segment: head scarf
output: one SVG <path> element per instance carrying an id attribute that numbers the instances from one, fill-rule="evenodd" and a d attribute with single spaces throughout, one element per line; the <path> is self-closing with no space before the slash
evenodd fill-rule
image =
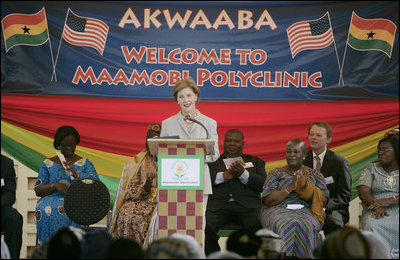
<path id="1" fill-rule="evenodd" d="M 175 233 L 168 237 L 161 238 L 152 242 L 146 250 L 146 258 L 155 259 L 206 259 L 205 255 L 202 248 L 195 238 L 189 235 L 177 233 Z"/>
<path id="2" fill-rule="evenodd" d="M 212 253 L 207 256 L 207 259 L 245 259 L 245 258 L 234 252 L 228 251 L 217 251 Z"/>
<path id="3" fill-rule="evenodd" d="M 396 136 L 398 137 L 399 135 L 399 128 L 396 128 L 392 129 L 386 132 L 384 136 L 384 137 L 393 136 L 391 135 Z"/>
<path id="4" fill-rule="evenodd" d="M 161 132 L 161 125 L 157 123 L 153 123 L 149 125 L 147 131 L 147 138 L 151 138 L 155 136 L 159 136 Z"/>

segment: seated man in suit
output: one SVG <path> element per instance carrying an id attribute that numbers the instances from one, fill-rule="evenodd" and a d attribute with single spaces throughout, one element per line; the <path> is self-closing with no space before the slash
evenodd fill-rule
<path id="1" fill-rule="evenodd" d="M 327 147 L 332 138 L 332 130 L 328 123 L 321 121 L 311 123 L 308 132 L 309 143 L 312 150 L 308 152 L 303 164 L 319 171 L 325 176 L 325 182 L 329 190 L 329 200 L 325 210 L 326 215 L 325 219 L 325 223 L 323 228 L 325 236 L 334 231 L 343 228 L 349 220 L 349 204 L 351 196 L 351 184 L 352 180 L 348 161 L 343 157 L 329 149 Z"/>
<path id="2" fill-rule="evenodd" d="M 4 231 L 4 239 L 7 245 L 12 259 L 19 259 L 22 242 L 22 237 L 23 217 L 16 209 L 12 207 L 15 202 L 16 192 L 16 177 L 13 160 L 1 154 L 1 230 Z"/>
<path id="3" fill-rule="evenodd" d="M 206 213 L 205 244 L 205 251 L 207 255 L 213 252 L 221 250 L 218 244 L 219 237 L 217 234 L 218 230 L 229 222 L 234 221 L 250 232 L 254 233 L 262 228 L 259 218 L 261 203 L 260 195 L 266 178 L 265 162 L 259 158 L 251 155 L 243 154 L 244 138 L 242 131 L 235 129 L 231 129 L 225 134 L 224 145 L 224 153 L 214 162 L 209 164 L 210 173 L 213 190 L 213 194 L 209 198 Z M 234 161 L 231 165 L 223 161 Z"/>

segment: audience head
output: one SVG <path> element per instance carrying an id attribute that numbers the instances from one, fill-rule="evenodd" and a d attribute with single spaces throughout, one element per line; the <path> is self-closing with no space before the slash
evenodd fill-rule
<path id="1" fill-rule="evenodd" d="M 81 244 L 79 240 L 73 231 L 67 227 L 60 227 L 55 234 L 50 240 L 47 253 L 47 258 L 50 259 L 56 258 L 61 259 L 76 259 L 80 257 L 81 253 Z"/>
<path id="2" fill-rule="evenodd" d="M 61 150 L 62 154 L 66 156 L 72 156 L 75 151 L 76 145 L 79 144 L 80 140 L 80 136 L 78 132 L 74 127 L 65 125 L 58 128 L 55 134 L 55 137 L 53 143 L 54 148 L 58 150 Z"/>
<path id="3" fill-rule="evenodd" d="M 236 253 L 246 258 L 253 258 L 257 257 L 258 252 L 261 247 L 262 242 L 260 237 L 256 236 L 255 233 L 250 232 L 244 229 L 234 231 L 228 238 L 226 245 L 226 249 L 229 251 Z"/>
<path id="4" fill-rule="evenodd" d="M 144 253 L 141 246 L 135 241 L 131 239 L 125 238 L 120 238 L 111 242 L 107 247 L 105 255 L 105 259 L 144 259 Z"/>
<path id="5" fill-rule="evenodd" d="M 81 258 L 90 259 L 100 259 L 104 258 L 106 251 L 107 247 L 113 240 L 111 236 L 108 231 L 104 228 L 97 228 L 92 231 L 89 231 L 85 233 L 82 239 L 81 244 L 82 249 Z"/>
<path id="6" fill-rule="evenodd" d="M 50 237 L 43 243 L 37 245 L 31 254 L 29 258 L 32 259 L 48 259 L 47 254 L 48 254 L 48 250 L 51 239 L 51 237 Z"/>
<path id="7" fill-rule="evenodd" d="M 154 259 L 206 259 L 204 252 L 200 245 L 195 238 L 189 235 L 177 233 L 176 233 L 168 237 L 161 238 L 150 243 L 145 252 L 145 258 Z"/>
<path id="8" fill-rule="evenodd" d="M 399 151 L 399 141 L 398 137 L 395 136 L 397 135 L 389 135 L 379 140 L 378 145 L 378 159 L 380 163 L 384 166 L 394 164 L 392 163 L 397 163 L 398 165 Z"/>
<path id="9" fill-rule="evenodd" d="M 258 252 L 258 258 L 261 259 L 281 259 L 285 257 L 285 253 L 281 251 L 282 247 L 282 240 L 280 236 L 272 231 L 272 230 L 263 228 L 265 229 L 258 230 L 255 234 L 257 234 L 255 235 L 261 237 L 262 241 L 262 244 L 260 249 Z"/>
<path id="10" fill-rule="evenodd" d="M 327 146 L 330 142 L 332 138 L 332 130 L 330 126 L 330 125 L 325 122 L 321 121 L 316 121 L 311 124 L 308 130 L 308 134 L 309 144 L 313 151 L 314 151 L 318 154 L 324 151 Z"/>
<path id="11" fill-rule="evenodd" d="M 391 257 L 390 252 L 390 248 L 387 242 L 382 236 L 375 232 L 364 230 L 360 231 L 367 241 L 370 248 L 371 258 L 372 259 L 390 259 Z"/>
<path id="12" fill-rule="evenodd" d="M 231 129 L 226 132 L 224 140 L 224 153 L 229 156 L 232 157 L 241 156 L 243 151 L 244 141 L 244 136 L 242 131 L 238 129 Z"/>
<path id="13" fill-rule="evenodd" d="M 196 84 L 193 79 L 189 78 L 186 78 L 182 79 L 175 84 L 173 92 L 174 100 L 178 102 L 179 105 L 178 94 L 179 92 L 186 88 L 188 88 L 192 90 L 196 98 L 195 103 L 196 106 L 199 101 L 200 91 L 200 90 Z"/>
<path id="14" fill-rule="evenodd" d="M 319 247 L 314 250 L 314 256 L 320 259 L 370 259 L 371 255 L 369 245 L 366 239 L 359 230 L 355 228 L 350 226 L 346 226 L 329 234 L 322 243 Z"/>
<path id="15" fill-rule="evenodd" d="M 234 252 L 228 251 L 217 251 L 212 253 L 207 256 L 207 259 L 245 259 L 244 257 Z"/>
<path id="16" fill-rule="evenodd" d="M 298 168 L 303 164 L 303 160 L 305 159 L 307 151 L 307 146 L 305 142 L 299 139 L 291 139 L 286 145 L 286 160 L 289 167 L 290 168 Z"/>

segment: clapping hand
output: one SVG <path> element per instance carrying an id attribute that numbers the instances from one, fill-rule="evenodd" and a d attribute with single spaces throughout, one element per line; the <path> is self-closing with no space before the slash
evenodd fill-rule
<path id="1" fill-rule="evenodd" d="M 235 162 L 233 163 L 232 163 L 228 170 L 223 173 L 223 176 L 225 180 L 228 180 L 241 176 L 241 175 L 244 171 L 244 169 L 243 165 L 239 162 Z"/>
<path id="2" fill-rule="evenodd" d="M 229 170 L 232 174 L 234 178 L 238 177 L 242 175 L 244 171 L 244 167 L 243 166 L 240 162 L 237 161 L 233 163 L 232 164 L 229 169 Z"/>
<path id="3" fill-rule="evenodd" d="M 294 174 L 293 183 L 294 181 L 294 188 L 295 190 L 298 184 L 300 188 L 300 189 L 304 189 L 306 187 L 306 183 L 307 181 L 306 177 L 302 171 L 303 170 L 297 170 Z"/>

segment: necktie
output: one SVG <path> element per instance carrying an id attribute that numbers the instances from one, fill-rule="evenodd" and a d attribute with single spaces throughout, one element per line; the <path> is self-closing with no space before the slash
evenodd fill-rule
<path id="1" fill-rule="evenodd" d="M 321 167 L 321 162 L 319 156 L 315 156 L 314 158 L 316 159 L 316 168 L 315 169 L 319 171 L 320 171 Z"/>

